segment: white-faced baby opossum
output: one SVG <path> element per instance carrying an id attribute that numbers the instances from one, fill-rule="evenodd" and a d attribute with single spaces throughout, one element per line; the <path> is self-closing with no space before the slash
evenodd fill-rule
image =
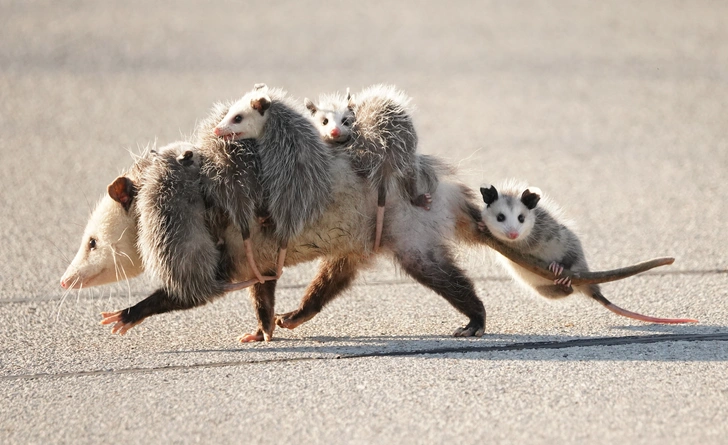
<path id="1" fill-rule="evenodd" d="M 385 202 L 388 191 L 394 181 L 399 190 L 405 194 L 414 205 L 429 210 L 431 203 L 431 192 L 437 184 L 426 179 L 434 177 L 418 166 L 417 148 L 418 140 L 411 115 L 410 105 L 411 99 L 395 87 L 387 85 L 375 85 L 365 89 L 352 98 L 347 90 L 346 98 L 336 94 L 321 96 L 318 105 L 308 99 L 304 101 L 323 139 L 331 146 L 345 150 L 349 153 L 355 171 L 369 180 L 378 192 L 378 203 L 374 250 L 379 248 L 383 226 Z M 423 173 L 425 185 L 425 193 L 418 193 L 418 173 Z"/>
<path id="2" fill-rule="evenodd" d="M 550 280 L 534 274 L 506 258 L 499 255 L 503 263 L 512 275 L 528 288 L 547 298 L 561 298 L 569 295 L 575 290 L 594 299 L 616 314 L 643 321 L 658 323 L 678 323 L 697 322 L 691 319 L 675 319 L 650 317 L 625 310 L 613 304 L 603 296 L 597 284 L 572 286 L 571 278 L 560 276 L 565 268 L 573 272 L 588 271 L 588 267 L 581 243 L 575 233 L 559 220 L 558 211 L 546 199 L 542 199 L 541 191 L 534 187 L 526 188 L 511 182 L 497 189 L 493 186 L 480 188 L 486 206 L 482 213 L 482 223 L 493 236 L 511 245 L 517 250 L 535 257 L 550 264 L 549 268 L 555 275 L 554 279 Z"/>
<path id="3" fill-rule="evenodd" d="M 231 103 L 216 103 L 208 116 L 196 128 L 195 146 L 202 160 L 200 170 L 200 184 L 203 195 L 210 206 L 224 211 L 234 225 L 240 229 L 245 247 L 247 263 L 254 275 L 260 283 L 277 277 L 271 276 L 263 277 L 256 264 L 250 239 L 250 223 L 254 218 L 256 212 L 261 212 L 265 205 L 259 178 L 260 170 L 258 155 L 258 145 L 255 139 L 249 138 L 230 140 L 222 139 L 214 135 L 214 128 L 229 111 Z M 236 290 L 253 284 L 249 281 L 228 286 L 228 290 Z"/>
<path id="4" fill-rule="evenodd" d="M 332 155 L 320 139 L 316 130 L 304 114 L 303 109 L 282 90 L 269 88 L 263 84 L 257 84 L 254 89 L 232 105 L 227 113 L 214 129 L 214 134 L 227 140 L 250 138 L 258 140 L 261 166 L 260 178 L 268 211 L 275 227 L 274 233 L 281 247 L 276 269 L 276 277 L 280 276 L 285 259 L 288 241 L 302 232 L 304 227 L 321 216 L 331 200 L 331 181 Z"/>

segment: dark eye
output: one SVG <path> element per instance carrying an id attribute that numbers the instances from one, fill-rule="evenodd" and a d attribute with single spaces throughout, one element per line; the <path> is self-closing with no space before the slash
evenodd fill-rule
<path id="1" fill-rule="evenodd" d="M 500 213 L 499 213 L 496 218 L 498 222 L 502 222 L 505 221 L 506 217 L 504 214 Z"/>
<path id="2" fill-rule="evenodd" d="M 97 240 L 94 238 L 90 238 L 88 246 L 89 248 L 89 250 L 93 250 L 96 248 Z"/>
<path id="3" fill-rule="evenodd" d="M 524 223 L 525 219 L 525 216 L 522 214 L 521 213 L 518 217 L 518 221 L 521 223 Z"/>
<path id="4" fill-rule="evenodd" d="M 348 127 L 352 124 L 348 118 L 343 118 L 341 123 L 345 126 Z"/>
<path id="5" fill-rule="evenodd" d="M 237 115 L 233 118 L 233 122 L 237 124 L 243 121 L 243 116 L 241 115 Z"/>
<path id="6" fill-rule="evenodd" d="M 324 125 L 324 126 L 328 124 L 328 122 L 329 122 L 327 118 L 324 118 L 322 121 L 322 125 Z"/>

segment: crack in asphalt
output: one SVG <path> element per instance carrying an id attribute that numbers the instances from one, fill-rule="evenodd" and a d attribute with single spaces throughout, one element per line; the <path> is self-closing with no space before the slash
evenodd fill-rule
<path id="1" fill-rule="evenodd" d="M 562 349 L 580 347 L 611 346 L 673 342 L 683 341 L 687 342 L 710 341 L 728 341 L 728 333 L 717 333 L 713 334 L 662 334 L 643 336 L 602 337 L 567 340 L 561 341 L 522 342 L 503 345 L 448 347 L 408 350 L 355 353 L 320 357 L 301 357 L 255 360 L 226 361 L 185 365 L 175 365 L 152 367 L 133 367 L 129 368 L 85 371 L 50 373 L 24 374 L 0 376 L 0 381 L 17 380 L 31 380 L 47 378 L 64 378 L 129 374 L 144 374 L 165 371 L 203 369 L 274 363 L 299 362 L 323 360 L 340 360 L 383 357 L 397 357 L 480 352 L 498 352 L 528 350 L 539 350 Z"/>

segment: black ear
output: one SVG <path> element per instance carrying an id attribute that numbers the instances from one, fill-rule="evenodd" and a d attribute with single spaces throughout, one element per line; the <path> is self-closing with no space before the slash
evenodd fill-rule
<path id="1" fill-rule="evenodd" d="M 268 88 L 266 84 L 264 83 L 257 83 L 256 85 L 255 83 L 253 90 L 255 91 L 259 90 L 266 89 Z"/>
<path id="2" fill-rule="evenodd" d="M 270 99 L 266 96 L 258 98 L 251 100 L 251 107 L 259 112 L 262 117 L 266 110 L 270 107 L 271 103 Z"/>
<path id="3" fill-rule="evenodd" d="M 127 211 L 128 211 L 137 193 L 136 185 L 128 178 L 123 176 L 119 176 L 107 187 L 107 191 L 110 197 L 120 204 Z"/>
<path id="4" fill-rule="evenodd" d="M 492 203 L 498 199 L 498 193 L 494 186 L 491 185 L 490 188 L 481 187 L 480 190 L 483 197 L 484 202 L 488 205 L 492 204 Z"/>
<path id="5" fill-rule="evenodd" d="M 529 187 L 522 193 L 521 198 L 521 202 L 530 210 L 534 209 L 541 198 L 541 190 L 535 187 Z"/>
<path id="6" fill-rule="evenodd" d="M 347 86 L 346 93 L 346 100 L 350 102 L 351 102 L 352 98 L 350 91 L 350 90 Z"/>
<path id="7" fill-rule="evenodd" d="M 316 115 L 315 114 L 317 111 L 318 110 L 315 104 L 310 99 L 306 98 L 304 100 L 304 104 L 309 111 L 310 111 L 312 115 Z"/>

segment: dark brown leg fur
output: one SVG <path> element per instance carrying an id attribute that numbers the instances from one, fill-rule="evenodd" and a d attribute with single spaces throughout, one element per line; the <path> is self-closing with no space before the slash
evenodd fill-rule
<path id="1" fill-rule="evenodd" d="M 276 280 L 271 280 L 264 283 L 259 283 L 254 285 L 250 288 L 250 296 L 258 321 L 258 327 L 256 335 L 262 334 L 265 340 L 269 341 L 272 337 L 275 326 L 274 313 Z M 275 275 L 275 271 L 267 271 L 265 275 Z"/>
<path id="2" fill-rule="evenodd" d="M 348 257 L 344 257 L 323 262 L 316 277 L 308 287 L 297 310 L 276 316 L 276 324 L 282 328 L 293 329 L 317 315 L 323 308 L 327 304 L 349 287 L 356 277 L 359 267 L 360 261 Z"/>
<path id="3" fill-rule="evenodd" d="M 396 259 L 407 273 L 420 283 L 443 297 L 459 311 L 469 318 L 469 322 L 466 326 L 458 328 L 454 333 L 455 336 L 481 336 L 484 332 L 486 312 L 481 300 L 477 296 L 472 282 L 465 276 L 464 272 L 455 265 L 447 249 L 443 246 L 434 246 L 424 255 L 418 252 L 399 252 L 395 254 Z"/>
<path id="4" fill-rule="evenodd" d="M 148 297 L 133 306 L 119 311 L 102 313 L 102 319 L 101 324 L 114 324 L 112 333 L 118 332 L 122 335 L 132 328 L 140 323 L 149 316 L 177 310 L 190 309 L 197 306 L 203 305 L 207 302 L 206 300 L 190 301 L 183 301 L 170 295 L 166 289 L 159 289 Z"/>

